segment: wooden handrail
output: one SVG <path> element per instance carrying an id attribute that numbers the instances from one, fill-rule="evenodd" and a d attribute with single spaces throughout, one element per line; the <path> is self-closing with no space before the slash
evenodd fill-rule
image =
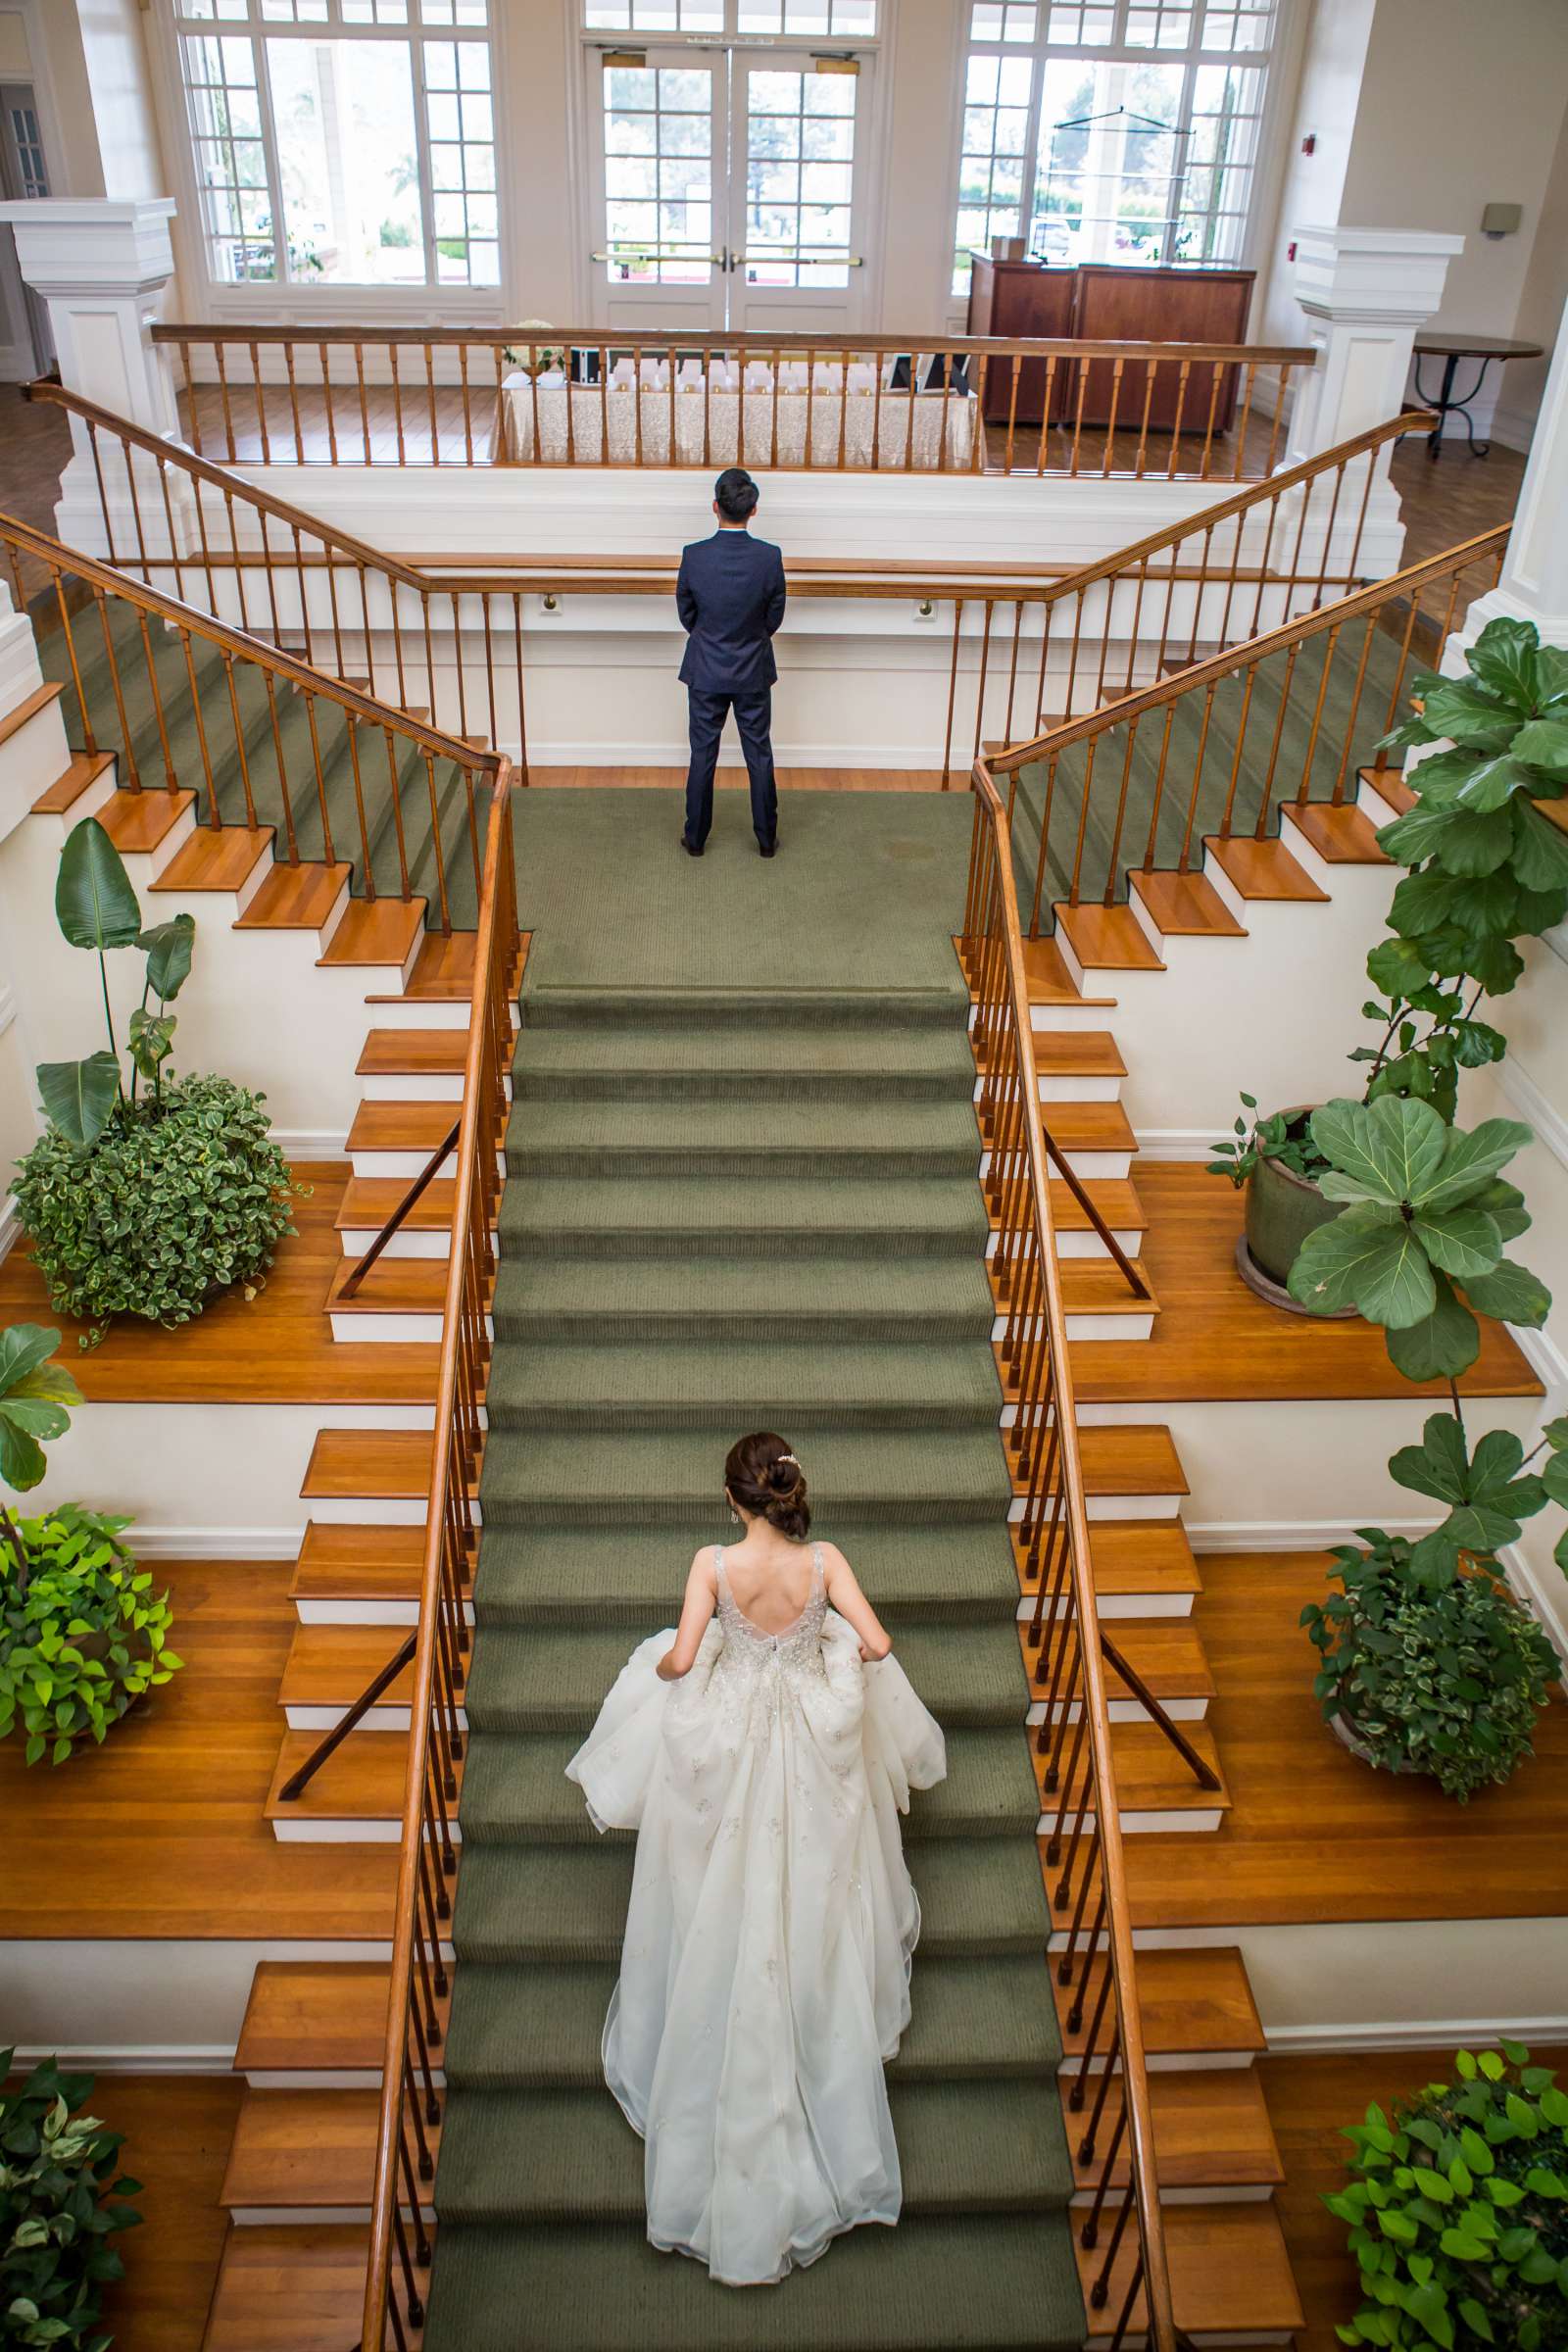
<path id="1" fill-rule="evenodd" d="M 977 337 L 926 329 L 912 334 L 747 330 L 697 325 L 623 332 L 603 327 L 530 326 L 439 327 L 352 324 L 321 328 L 315 325 L 224 321 L 154 321 L 150 332 L 155 343 L 189 344 L 297 345 L 306 352 L 318 346 L 395 345 L 404 348 L 477 346 L 633 350 L 637 347 L 706 351 L 736 349 L 833 352 L 873 351 L 897 356 L 925 353 L 1081 359 L 1113 358 L 1237 362 L 1311 367 L 1319 356 L 1314 347 L 1225 343 Z"/>
<path id="2" fill-rule="evenodd" d="M 436 2013 L 430 1991 L 445 1987 L 440 1923 L 451 1913 L 447 1884 L 456 1865 L 448 1810 L 456 1801 L 458 1655 L 466 1642 L 465 1591 L 472 1525 L 467 1487 L 477 1449 L 485 1349 L 483 1287 L 494 1256 L 489 1229 L 498 1186 L 496 1159 L 504 1114 L 504 1042 L 512 1036 L 507 1002 L 518 951 L 509 761 L 500 761 L 486 830 L 462 1105 L 413 1683 L 362 2343 L 382 2352 L 388 2322 L 401 2352 L 423 2320 L 416 2274 L 424 2240 L 421 2182 L 434 2175 L 427 2135 L 439 2113 L 430 2030 Z"/>
<path id="3" fill-rule="evenodd" d="M 1005 1048 L 1015 1067 L 1011 1089 L 992 1102 L 993 1198 L 1001 1198 L 1004 1226 L 998 1241 L 1012 1260 L 1017 1291 L 1019 1254 L 1030 1257 L 1038 1275 L 1033 1317 L 1011 1316 L 1009 1338 L 1020 1397 L 1013 1434 L 1028 1486 L 1024 1526 L 1037 1555 L 1047 1522 L 1046 1554 L 1038 1560 L 1041 1587 L 1055 1573 L 1058 1604 L 1051 1614 L 1057 1654 L 1050 1694 L 1039 1735 L 1043 1753 L 1052 1738 L 1048 1791 L 1058 1772 L 1074 1697 L 1079 1711 L 1047 1855 L 1048 1878 L 1061 1868 L 1054 1904 L 1073 1919 L 1067 1950 L 1057 1965 L 1062 1983 L 1072 1984 L 1097 1859 L 1101 1889 L 1096 1920 L 1082 1952 L 1078 1997 L 1102 1938 L 1114 1994 L 1114 2034 L 1099 2052 L 1104 2078 L 1121 2062 L 1122 2119 L 1105 2154 L 1084 2237 L 1094 2247 L 1119 2139 L 1126 2136 L 1130 2203 L 1141 2241 L 1132 2283 L 1110 2338 L 1113 2352 L 1129 2330 L 1140 2281 L 1147 2299 L 1149 2340 L 1161 2352 L 1175 2352 L 1176 2344 L 1106 1694 L 1061 1279 L 1050 1197 L 1049 1168 L 1007 812 L 984 759 L 973 766 L 977 852 L 965 919 L 966 958 L 978 999 L 977 1041 L 993 1073 Z M 1091 2300 L 1102 2305 L 1126 2218 L 1119 2214 Z M 1069 2109 L 1080 2107 L 1101 2017 L 1095 2021 Z M 1097 2124 L 1092 2119 L 1085 2146 L 1093 2151 Z M 1082 1787 L 1074 1785 L 1084 1747 Z M 1077 1814 L 1064 1850 L 1067 1818 Z"/>

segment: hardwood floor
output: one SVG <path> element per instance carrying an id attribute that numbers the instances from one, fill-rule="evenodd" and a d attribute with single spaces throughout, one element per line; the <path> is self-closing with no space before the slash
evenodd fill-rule
<path id="1" fill-rule="evenodd" d="M 289 1595 L 293 1564 L 285 1562 L 150 1562 L 157 1591 L 169 1585 L 175 1620 L 172 1643 L 186 1669 L 114 1729 L 107 1740 L 60 1767 L 24 1768 L 20 1740 L 0 1741 L 0 1818 L 4 1818 L 6 1866 L 0 1873 L 0 1939 L 74 1937 L 221 1937 L 379 1938 L 390 1935 L 397 1849 L 278 1841 L 263 1814 L 283 1730 L 277 1690 L 297 1620 Z M 402 1637 L 388 1628 L 388 1654 Z"/>
<path id="2" fill-rule="evenodd" d="M 1145 1342 L 1075 1341 L 1071 1351 L 1079 1401 L 1151 1403 L 1192 1399 L 1405 1397 L 1446 1393 L 1439 1386 L 1415 1391 L 1391 1365 L 1381 1333 L 1357 1318 L 1342 1322 L 1293 1315 L 1258 1298 L 1234 1272 L 1234 1249 L 1243 1224 L 1243 1199 L 1224 1177 L 1211 1176 L 1200 1164 L 1138 1160 L 1133 1178 L 1148 1219 L 1141 1254 L 1159 1303 L 1152 1336 Z M 1485 1325 L 1481 1357 L 1460 1386 L 1478 1396 L 1540 1395 L 1540 1384 L 1503 1327 Z"/>
<path id="3" fill-rule="evenodd" d="M 944 785 L 940 769 L 922 770 L 856 768 L 779 767 L 775 774 L 779 790 L 804 789 L 822 791 L 941 791 Z M 529 783 L 533 788 L 638 788 L 679 790 L 685 785 L 684 769 L 673 766 L 530 766 Z M 718 789 L 744 790 L 748 782 L 744 766 L 719 766 L 715 779 Z M 967 791 L 967 772 L 955 769 L 948 789 Z"/>
<path id="4" fill-rule="evenodd" d="M 1198 1564 L 1203 1585 L 1193 1613 L 1218 1691 L 1204 1722 L 1222 1756 L 1231 1804 L 1218 1833 L 1132 1838 L 1124 1849 L 1134 1923 L 1139 1928 L 1211 1928 L 1269 1923 L 1554 1916 L 1566 1908 L 1561 1872 L 1550 1865 L 1568 1838 L 1568 1706 L 1559 1690 L 1539 1721 L 1535 1751 L 1509 1783 L 1455 1805 L 1426 1780 L 1373 1772 L 1344 1749 L 1324 1726 L 1311 1690 L 1315 1654 L 1298 1623 L 1301 1606 L 1324 1593 L 1326 1555 L 1314 1551 L 1202 1555 Z"/>
<path id="5" fill-rule="evenodd" d="M 129 1316 L 117 1318 L 100 1346 L 80 1353 L 75 1344 L 84 1327 L 52 1309 L 27 1245 L 20 1243 L 0 1266 L 0 1322 L 30 1321 L 62 1330 L 63 1354 L 88 1400 L 149 1402 L 426 1403 L 435 1400 L 438 1349 L 433 1344 L 397 1346 L 334 1342 L 324 1303 L 343 1255 L 335 1220 L 351 1171 L 346 1160 L 302 1163 L 295 1172 L 312 1190 L 295 1204 L 296 1237 L 280 1243 L 272 1271 L 250 1301 L 237 1292 L 219 1299 L 191 1324 L 170 1331 Z"/>
<path id="6" fill-rule="evenodd" d="M 1443 2049 L 1428 2057 L 1414 2052 L 1269 2057 L 1258 2062 L 1261 2082 L 1287 2178 L 1275 2198 L 1307 2324 L 1296 2336 L 1297 2352 L 1338 2352 L 1337 2325 L 1351 2318 L 1360 2299 L 1355 2266 L 1346 2250 L 1347 2228 L 1322 2206 L 1322 2195 L 1345 2186 L 1348 2144 L 1338 2136 L 1345 2125 L 1361 2121 L 1371 2099 L 1387 2107 L 1393 2097 L 1418 2089 L 1430 2079 L 1445 2079 L 1450 2052 Z M 1531 2055 L 1541 2064 L 1568 2069 L 1568 2049 L 1534 2048 Z"/>
<path id="7" fill-rule="evenodd" d="M 127 2137 L 122 2160 L 126 2172 L 144 2184 L 136 2203 L 144 2216 L 142 2226 L 113 2241 L 125 2264 L 127 2277 L 106 2299 L 105 2320 L 117 2352 L 200 2352 L 209 2305 L 229 2222 L 218 2200 L 235 2119 L 243 2097 L 243 2084 L 231 2076 L 106 2075 L 98 2077 L 90 2110 Z"/>

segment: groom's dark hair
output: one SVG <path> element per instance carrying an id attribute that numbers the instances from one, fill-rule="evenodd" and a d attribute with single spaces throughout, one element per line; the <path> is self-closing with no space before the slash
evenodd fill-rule
<path id="1" fill-rule="evenodd" d="M 754 478 L 744 468 L 732 467 L 724 470 L 715 483 L 714 497 L 722 517 L 727 521 L 741 522 L 749 519 L 759 504 L 760 493 Z"/>

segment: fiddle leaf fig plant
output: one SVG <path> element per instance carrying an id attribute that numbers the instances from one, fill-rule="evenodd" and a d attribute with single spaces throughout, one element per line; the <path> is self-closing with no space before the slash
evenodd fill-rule
<path id="1" fill-rule="evenodd" d="M 22 1323 L 0 1333 L 0 1482 L 23 1494 L 38 1486 L 45 1473 L 44 1444 L 64 1434 L 71 1424 L 68 1407 L 82 1401 L 80 1390 L 70 1372 L 50 1361 L 62 1342 L 60 1331 Z M 0 1529 L 24 1581 L 28 1562 L 21 1534 L 10 1513 L 0 1506 Z"/>
<path id="2" fill-rule="evenodd" d="M 1338 1100 L 1311 1114 L 1311 1138 L 1328 1165 L 1318 1184 L 1325 1197 L 1348 1203 L 1343 1214 L 1308 1235 L 1290 1274 L 1290 1294 L 1311 1312 L 1326 1313 L 1350 1305 L 1382 1328 L 1395 1366 L 1410 1380 L 1453 1379 L 1475 1361 L 1481 1344 L 1475 1310 L 1508 1323 L 1538 1329 L 1550 1307 L 1550 1294 L 1538 1278 L 1503 1254 L 1506 1242 L 1529 1227 L 1521 1194 L 1499 1174 L 1515 1152 L 1532 1140 L 1532 1130 L 1518 1122 L 1492 1118 L 1469 1132 L 1446 1126 L 1433 1103 L 1388 1095 L 1368 1105 Z"/>

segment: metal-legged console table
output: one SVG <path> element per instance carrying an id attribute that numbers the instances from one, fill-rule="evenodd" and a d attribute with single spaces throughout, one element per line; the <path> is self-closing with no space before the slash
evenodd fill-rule
<path id="1" fill-rule="evenodd" d="M 1469 411 L 1481 391 L 1491 363 L 1542 356 L 1543 346 L 1534 343 L 1461 332 L 1448 333 L 1434 330 L 1417 334 L 1414 340 L 1416 397 L 1422 405 L 1436 412 L 1437 423 L 1427 442 L 1429 460 L 1438 461 L 1447 416 L 1458 413 L 1464 420 L 1470 454 L 1485 459 L 1490 453 L 1490 443 L 1477 443 Z M 1431 356 L 1445 360 L 1441 389 L 1435 397 L 1421 383 L 1421 359 Z M 1462 359 L 1478 362 L 1476 380 L 1462 399 L 1452 397 L 1456 371 Z"/>

